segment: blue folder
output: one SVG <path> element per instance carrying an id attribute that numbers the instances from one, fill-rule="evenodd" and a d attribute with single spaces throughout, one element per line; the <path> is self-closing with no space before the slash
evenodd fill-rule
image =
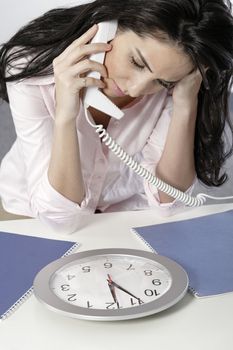
<path id="1" fill-rule="evenodd" d="M 12 233 L 0 232 L 0 318 L 4 319 L 8 316 L 20 306 L 32 292 L 32 287 L 33 281 L 37 273 L 45 266 L 49 263 L 72 251 L 77 246 L 76 242 L 72 242 L 34 237 Z"/>
<path id="2" fill-rule="evenodd" d="M 204 216 L 188 220 L 179 221 L 168 223 L 134 228 L 134 230 L 148 245 L 160 255 L 164 255 L 174 260 L 182 266 L 188 274 L 190 282 L 190 291 L 194 293 L 197 297 L 216 295 L 233 291 L 233 209 L 226 212 Z"/>

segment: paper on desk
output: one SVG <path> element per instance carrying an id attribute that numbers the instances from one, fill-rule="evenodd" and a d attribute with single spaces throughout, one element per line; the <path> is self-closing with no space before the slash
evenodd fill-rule
<path id="1" fill-rule="evenodd" d="M 0 232 L 0 315 L 0 319 L 4 319 L 13 313 L 32 293 L 32 287 L 33 281 L 36 275 L 44 266 L 57 259 L 72 252 L 79 244 L 73 242 L 35 237 L 18 234 L 4 232 Z"/>
<path id="2" fill-rule="evenodd" d="M 204 297 L 228 293 L 233 291 L 233 209 L 222 213 L 214 214 L 192 219 L 141 227 L 135 227 L 133 230 L 150 248 L 159 254 L 164 255 L 172 259 L 178 263 L 185 269 L 189 276 L 190 284 L 189 290 L 197 297 Z"/>

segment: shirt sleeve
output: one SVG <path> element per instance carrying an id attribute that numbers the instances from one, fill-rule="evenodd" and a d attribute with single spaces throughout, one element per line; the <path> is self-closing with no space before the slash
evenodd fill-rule
<path id="1" fill-rule="evenodd" d="M 172 96 L 168 95 L 165 102 L 163 110 L 159 119 L 146 145 L 143 150 L 143 156 L 144 160 L 142 166 L 156 176 L 156 167 L 161 157 L 165 144 L 171 119 L 173 105 L 172 102 Z M 144 180 L 144 185 L 145 191 L 148 201 L 150 207 L 156 207 L 161 213 L 161 215 L 168 216 L 174 214 L 177 208 L 184 207 L 184 204 L 178 200 L 175 200 L 169 203 L 161 203 L 158 192 L 156 186 L 150 183 L 146 180 Z M 191 194 L 195 185 L 196 181 L 196 177 L 194 181 L 185 193 L 187 194 Z"/>
<path id="2" fill-rule="evenodd" d="M 58 232 L 67 233 L 71 233 L 78 229 L 81 224 L 83 214 L 88 212 L 85 199 L 80 206 L 66 198 L 56 191 L 50 184 L 48 178 L 48 169 L 51 152 L 53 133 L 53 120 L 44 101 L 40 85 L 29 84 L 22 82 L 16 83 L 7 83 L 7 87 L 10 106 L 13 118 L 23 164 L 24 164 L 29 202 L 33 216 L 40 218 L 44 222 L 49 225 Z"/>

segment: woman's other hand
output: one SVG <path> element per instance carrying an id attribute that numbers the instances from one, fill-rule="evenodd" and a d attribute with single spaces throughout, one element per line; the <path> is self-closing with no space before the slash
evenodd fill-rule
<path id="1" fill-rule="evenodd" d="M 200 71 L 196 69 L 187 75 L 181 80 L 177 83 L 173 89 L 172 94 L 173 98 L 174 108 L 180 108 L 188 110 L 188 111 L 193 108 L 197 106 L 198 98 L 198 93 L 200 89 L 202 81 L 202 77 Z"/>

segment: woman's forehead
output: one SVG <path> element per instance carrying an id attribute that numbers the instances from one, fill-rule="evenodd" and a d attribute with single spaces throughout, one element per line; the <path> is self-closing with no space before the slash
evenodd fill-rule
<path id="1" fill-rule="evenodd" d="M 172 41 L 166 40 L 162 40 L 159 38 L 150 36 L 146 36 L 142 37 L 135 33 L 131 31 L 123 32 L 122 41 L 122 45 L 125 40 L 125 45 L 129 45 L 129 48 L 134 52 L 140 52 L 145 59 L 151 69 L 154 73 L 158 73 L 164 75 L 168 75 L 168 77 L 162 76 L 159 78 L 167 80 L 172 78 L 174 80 L 178 80 L 194 69 L 194 65 L 191 59 L 182 49 L 182 47 Z"/>

